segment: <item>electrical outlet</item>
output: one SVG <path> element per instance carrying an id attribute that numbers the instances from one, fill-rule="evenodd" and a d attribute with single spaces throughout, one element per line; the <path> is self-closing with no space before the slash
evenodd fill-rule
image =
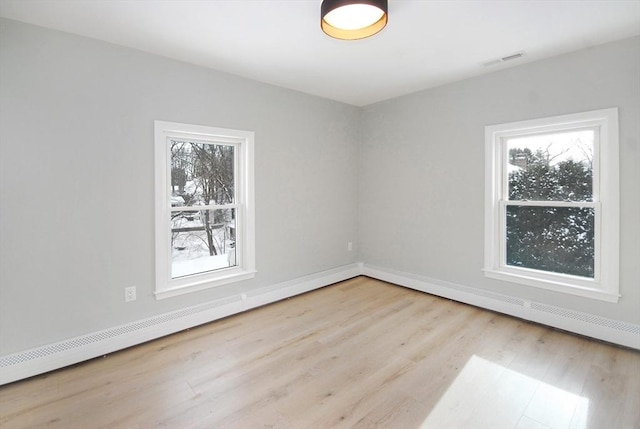
<path id="1" fill-rule="evenodd" d="M 347 245 L 347 249 L 348 251 L 352 251 L 353 250 L 353 246 L 352 242 L 348 242 Z"/>
<path id="2" fill-rule="evenodd" d="M 135 301 L 136 299 L 136 286 L 125 287 L 125 302 Z"/>

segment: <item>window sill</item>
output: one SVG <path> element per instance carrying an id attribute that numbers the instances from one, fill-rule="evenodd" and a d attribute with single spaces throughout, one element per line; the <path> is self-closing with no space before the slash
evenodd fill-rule
<path id="1" fill-rule="evenodd" d="M 256 270 L 245 270 L 237 269 L 223 274 L 218 274 L 214 276 L 194 276 L 181 279 L 180 284 L 175 286 L 169 285 L 161 290 L 155 291 L 155 296 L 158 300 L 172 297 L 199 291 L 254 278 Z"/>
<path id="2" fill-rule="evenodd" d="M 483 269 L 485 277 L 511 282 L 567 294 L 603 301 L 614 303 L 618 302 L 620 295 L 602 290 L 603 289 L 572 284 L 560 281 L 554 281 L 545 279 L 541 279 L 530 275 L 518 274 L 490 269 Z"/>

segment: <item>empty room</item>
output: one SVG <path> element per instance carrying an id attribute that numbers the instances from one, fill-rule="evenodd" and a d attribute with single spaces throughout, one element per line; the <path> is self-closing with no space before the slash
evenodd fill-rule
<path id="1" fill-rule="evenodd" d="M 640 0 L 0 0 L 0 427 L 84 429 L 211 428 L 572 429 L 640 429 Z"/>

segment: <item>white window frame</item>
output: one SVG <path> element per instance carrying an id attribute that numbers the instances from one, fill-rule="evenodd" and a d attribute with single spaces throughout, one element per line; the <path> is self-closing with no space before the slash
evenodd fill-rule
<path id="1" fill-rule="evenodd" d="M 619 302 L 619 173 L 618 108 L 599 110 L 489 126 L 485 126 L 485 254 L 484 273 L 486 277 L 609 302 Z M 506 211 L 508 192 L 507 166 L 508 158 L 506 143 L 508 138 L 586 128 L 595 129 L 593 172 L 593 202 L 564 203 L 560 202 L 518 202 L 518 205 L 591 207 L 595 209 L 594 279 L 506 265 Z"/>
<path id="2" fill-rule="evenodd" d="M 161 121 L 155 121 L 155 142 L 154 147 L 155 169 L 155 233 L 156 243 L 155 252 L 156 282 L 155 295 L 157 299 L 161 299 L 210 288 L 255 277 L 255 220 L 254 197 L 254 164 L 253 160 L 254 132 Z M 171 204 L 169 190 L 171 186 L 171 156 L 169 143 L 171 139 L 188 139 L 209 144 L 231 144 L 235 146 L 235 177 L 236 201 L 232 208 L 236 208 L 236 266 L 172 279 L 171 274 L 171 240 L 170 233 Z"/>

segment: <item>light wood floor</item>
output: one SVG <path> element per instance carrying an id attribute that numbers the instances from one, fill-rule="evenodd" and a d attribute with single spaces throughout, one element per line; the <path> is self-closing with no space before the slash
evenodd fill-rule
<path id="1" fill-rule="evenodd" d="M 157 428 L 381 428 L 414 429 L 421 428 L 516 429 L 577 428 L 615 429 L 640 428 L 640 352 L 616 347 L 385 283 L 361 277 L 71 367 L 0 388 L 0 428 L 126 429 Z"/>

